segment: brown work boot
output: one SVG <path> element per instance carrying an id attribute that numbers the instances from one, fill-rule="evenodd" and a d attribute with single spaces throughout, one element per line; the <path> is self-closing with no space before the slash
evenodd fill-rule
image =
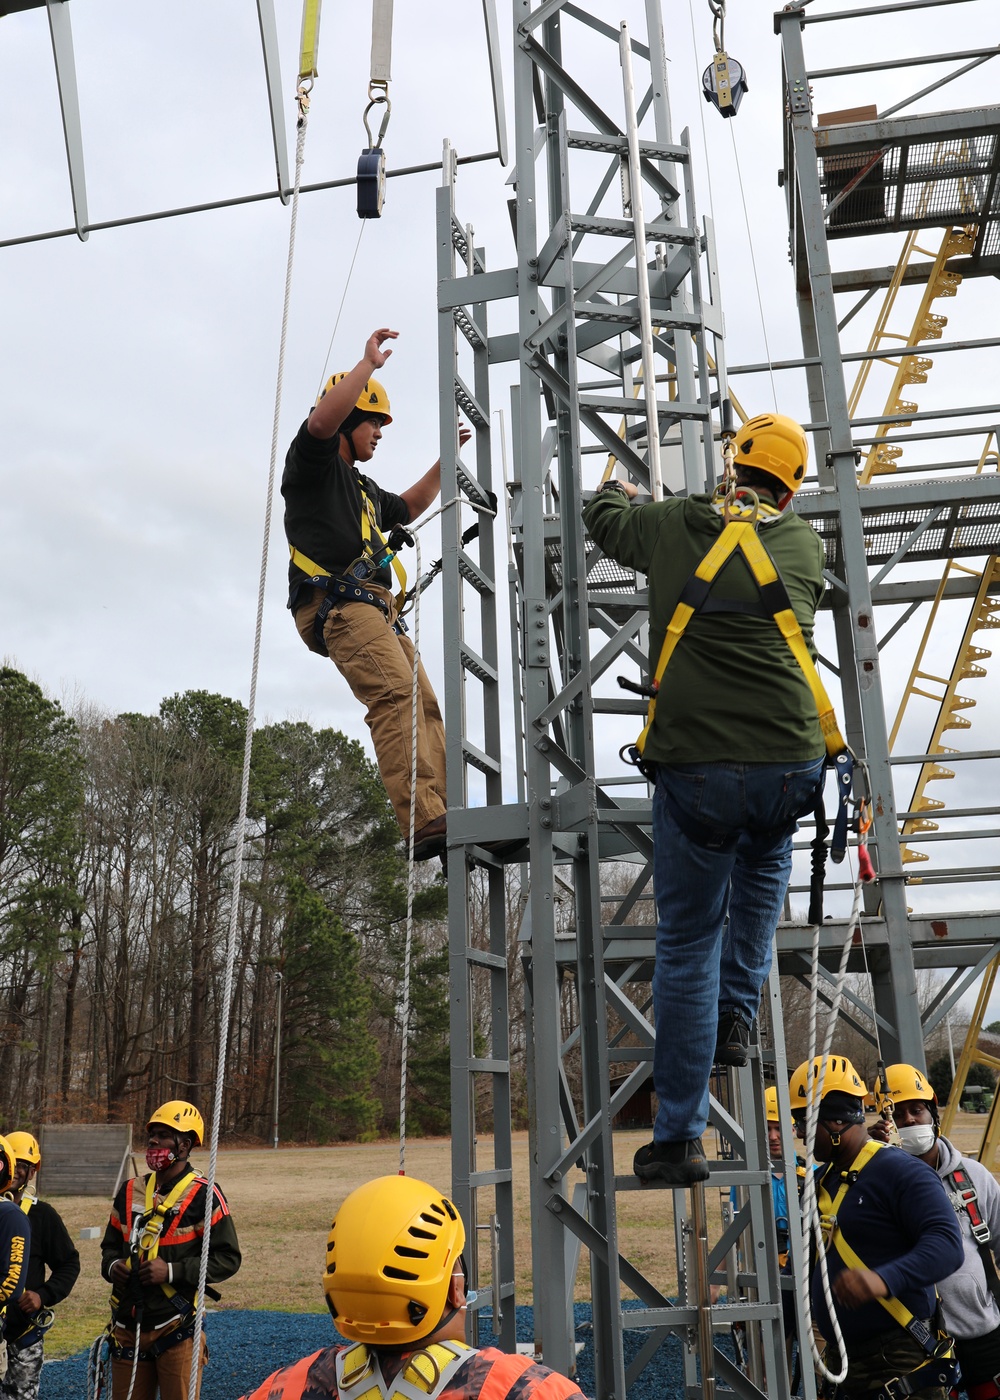
<path id="1" fill-rule="evenodd" d="M 446 814 L 442 814 L 414 832 L 413 861 L 424 861 L 442 855 L 446 849 L 447 821 Z"/>

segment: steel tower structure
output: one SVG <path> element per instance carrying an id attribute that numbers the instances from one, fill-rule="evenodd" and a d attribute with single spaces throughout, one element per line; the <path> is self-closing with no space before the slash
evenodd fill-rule
<path id="1" fill-rule="evenodd" d="M 998 625 L 1000 502 L 996 428 L 999 405 L 977 401 L 983 359 L 996 351 L 994 279 L 1000 271 L 1000 107 L 976 105 L 932 112 L 940 91 L 996 55 L 993 45 L 953 54 L 939 38 L 964 14 L 985 13 L 975 0 L 953 5 L 876 4 L 841 13 L 795 1 L 774 17 L 782 48 L 785 115 L 784 183 L 804 358 L 777 367 L 804 373 L 817 452 L 818 488 L 804 491 L 795 503 L 825 539 L 848 741 L 868 761 L 879 881 L 868 892 L 862 921 L 883 1057 L 924 1064 L 924 1042 L 1000 951 L 995 801 L 997 748 L 954 748 L 946 740 L 971 726 L 969 683 L 986 675 L 990 651 L 976 644 L 977 634 Z M 974 300 L 984 334 L 945 340 L 946 320 L 934 303 L 957 294 Z M 845 78 L 860 95 L 903 92 L 882 114 L 873 105 L 823 113 L 831 89 L 842 96 Z M 782 926 L 777 937 L 783 971 L 800 975 L 810 930 Z M 883 665 L 886 654 L 907 678 L 894 724 L 887 716 Z M 855 246 L 868 258 L 876 238 L 889 235 L 898 253 L 881 266 L 844 266 Z M 919 407 L 909 397 L 931 398 L 948 362 L 962 363 L 965 382 Z M 946 973 L 927 1006 L 917 1003 L 915 968 Z M 841 919 L 822 929 L 826 955 L 833 959 L 847 932 Z M 926 789 L 949 779 L 964 797 L 952 806 Z M 884 399 L 867 409 L 882 365 L 891 370 Z M 870 60 L 832 65 L 830 55 L 857 55 L 859 41 Z M 881 295 L 881 308 L 865 337 L 868 304 Z M 925 42 L 914 32 L 915 9 L 925 12 Z M 974 103 L 978 77 L 956 87 Z M 975 293 L 958 291 L 963 278 L 979 278 Z M 926 64 L 940 65 L 927 83 Z"/>
<path id="2" fill-rule="evenodd" d="M 648 987 L 654 948 L 650 917 L 651 805 L 644 779 L 600 776 L 596 728 L 623 718 L 623 735 L 634 736 L 643 706 L 612 685 L 616 667 L 645 670 L 646 581 L 604 559 L 585 537 L 579 510 L 609 457 L 652 497 L 711 488 L 721 470 L 716 425 L 727 384 L 711 224 L 698 219 L 687 134 L 672 131 L 659 0 L 645 0 L 645 33 L 636 35 L 578 4 L 514 0 L 515 267 L 491 271 L 456 209 L 453 179 L 447 177 L 438 202 L 439 289 L 446 670 L 445 715 L 449 746 L 449 915 L 452 981 L 453 1176 L 457 1202 L 473 1227 L 488 1210 L 479 1197 L 493 1192 L 491 1298 L 509 1330 L 513 1290 L 511 1161 L 508 1029 L 512 958 L 521 957 L 526 978 L 535 1333 L 547 1363 L 567 1373 L 574 1369 L 573 1301 L 581 1253 L 589 1265 L 598 1395 L 620 1398 L 670 1333 L 681 1335 L 688 1393 L 710 1391 L 717 1374 L 743 1395 L 789 1395 L 763 1106 L 764 1073 L 787 1085 L 777 976 L 769 986 L 769 1034 L 748 1068 L 721 1080 L 711 1113 L 729 1154 L 713 1166 L 712 1187 L 740 1187 L 735 1221 L 709 1222 L 704 1191 L 646 1191 L 664 1253 L 676 1260 L 676 1274 L 629 1259 L 618 1240 L 621 1202 L 641 1185 L 615 1154 L 614 1117 L 649 1077 L 653 1038 Z M 514 610 L 516 802 L 503 801 L 496 559 L 481 530 L 477 547 L 462 542 L 462 513 L 470 503 L 482 510 L 494 485 L 489 452 L 489 367 L 515 363 L 509 574 Z M 510 842 L 523 893 L 516 947 L 507 935 L 503 861 L 489 848 Z M 709 1282 L 739 1243 L 741 1301 L 712 1308 Z M 713 1333 L 748 1324 L 749 1375 L 714 1347 Z M 455 433 L 457 408 L 476 428 L 477 471 L 462 462 Z M 470 919 L 471 869 L 485 867 L 485 920 Z M 485 1098 L 493 1132 L 494 1159 L 480 1163 L 476 1136 Z M 491 1006 L 492 1045 L 477 1043 L 473 1007 Z M 516 332 L 497 333 L 494 324 L 504 302 L 516 305 Z M 636 1329 L 651 1329 L 640 1345 L 626 1341 Z"/>

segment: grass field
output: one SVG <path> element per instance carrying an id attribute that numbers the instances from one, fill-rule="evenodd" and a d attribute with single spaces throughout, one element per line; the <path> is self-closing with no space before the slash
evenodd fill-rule
<path id="1" fill-rule="evenodd" d="M 243 1267 L 231 1282 L 221 1285 L 222 1308 L 265 1309 L 294 1312 L 325 1311 L 321 1285 L 327 1233 L 333 1213 L 350 1190 L 375 1176 L 398 1171 L 398 1143 L 320 1148 L 265 1148 L 220 1150 L 217 1176 L 230 1204 L 243 1252 Z M 88 1345 L 106 1323 L 109 1288 L 100 1275 L 100 1240 L 78 1240 L 81 1228 L 106 1225 L 109 1203 L 96 1197 L 52 1197 L 81 1253 L 81 1276 L 71 1297 L 57 1309 L 57 1321 L 47 1340 L 46 1354 L 52 1358 L 68 1355 Z M 670 1191 L 625 1192 L 618 1201 L 620 1250 L 656 1285 L 669 1294 L 676 1288 Z M 518 1303 L 531 1303 L 530 1217 L 527 1133 L 520 1133 L 514 1139 L 515 1207 L 515 1277 Z M 412 1141 L 407 1148 L 406 1173 L 432 1181 L 447 1190 L 451 1175 L 449 1139 Z M 985 1118 L 961 1113 L 951 1138 L 962 1151 L 978 1146 Z M 629 1173 L 634 1151 L 650 1134 L 622 1131 L 615 1135 L 617 1172 Z M 589 1276 L 583 1263 L 577 1281 L 577 1300 L 589 1300 Z M 492 1207 L 491 1192 L 480 1194 L 480 1221 L 485 1221 Z M 489 1167 L 489 1139 L 480 1141 L 480 1167 Z M 710 1194 L 710 1216 L 719 1224 L 718 1192 Z M 207 1153 L 194 1158 L 203 1171 L 207 1166 Z"/>

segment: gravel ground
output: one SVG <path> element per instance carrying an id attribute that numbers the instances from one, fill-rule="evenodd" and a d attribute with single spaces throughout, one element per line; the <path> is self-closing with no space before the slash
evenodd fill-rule
<path id="1" fill-rule="evenodd" d="M 214 1313 L 207 1320 L 210 1360 L 204 1376 L 200 1400 L 234 1400 L 250 1392 L 275 1370 L 338 1340 L 329 1318 L 322 1313 L 298 1314 L 237 1310 Z M 674 1337 L 665 1343 L 629 1393 L 629 1400 L 672 1400 L 683 1395 L 680 1342 Z M 39 1400 L 83 1400 L 86 1395 L 86 1353 L 44 1365 Z M 586 1396 L 594 1395 L 592 1335 L 589 1304 L 576 1304 L 574 1311 L 579 1341 L 584 1344 L 578 1359 L 578 1383 Z M 517 1307 L 517 1340 L 530 1341 L 533 1334 L 532 1308 Z M 647 1334 L 645 1330 L 629 1330 L 625 1336 L 626 1364 L 636 1354 Z M 481 1345 L 488 1344 L 489 1311 L 481 1313 Z"/>

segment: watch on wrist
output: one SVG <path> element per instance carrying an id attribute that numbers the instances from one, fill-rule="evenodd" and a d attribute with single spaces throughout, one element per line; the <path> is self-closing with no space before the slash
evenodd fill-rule
<path id="1" fill-rule="evenodd" d="M 599 487 L 599 493 L 614 491 L 628 498 L 628 494 L 623 483 L 615 479 L 610 479 Z"/>

